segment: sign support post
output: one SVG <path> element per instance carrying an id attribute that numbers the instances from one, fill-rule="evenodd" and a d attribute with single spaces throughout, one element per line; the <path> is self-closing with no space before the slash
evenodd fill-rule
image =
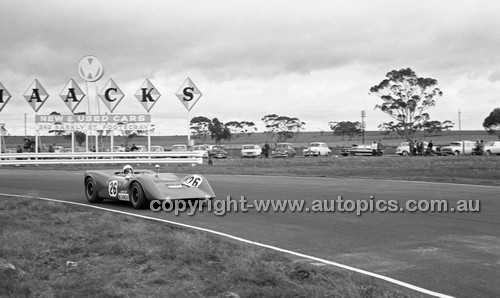
<path id="1" fill-rule="evenodd" d="M 189 151 L 189 149 L 191 144 L 190 135 L 190 112 L 188 109 L 187 114 L 187 147 Z"/>
<path id="2" fill-rule="evenodd" d="M 188 149 L 191 144 L 190 135 L 190 111 L 192 108 L 202 95 L 199 90 L 189 77 L 188 77 L 178 90 L 176 93 L 176 95 L 187 110 L 188 126 L 187 131 L 187 143 Z"/>

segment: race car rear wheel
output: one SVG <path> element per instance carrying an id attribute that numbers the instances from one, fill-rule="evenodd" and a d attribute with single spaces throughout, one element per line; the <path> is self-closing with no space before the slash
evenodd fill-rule
<path id="1" fill-rule="evenodd" d="M 134 183 L 131 188 L 130 197 L 131 195 L 131 200 L 133 207 L 137 209 L 141 209 L 145 208 L 148 204 L 148 202 L 145 196 L 142 186 L 138 183 Z"/>
<path id="2" fill-rule="evenodd" d="M 97 188 L 95 182 L 93 178 L 90 177 L 86 179 L 85 184 L 85 192 L 87 200 L 91 203 L 99 203 L 103 201 L 103 199 L 98 197 Z"/>

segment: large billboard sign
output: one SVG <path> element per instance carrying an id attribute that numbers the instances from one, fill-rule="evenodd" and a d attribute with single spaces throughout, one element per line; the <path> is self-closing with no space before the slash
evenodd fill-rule
<path id="1" fill-rule="evenodd" d="M 117 114 L 115 115 L 35 115 L 35 121 L 39 130 L 76 130 L 80 131 L 93 130 L 150 130 L 151 114 Z"/>
<path id="2" fill-rule="evenodd" d="M 83 127 L 97 126 L 106 129 L 118 126 L 127 129 L 143 129 L 150 126 L 151 115 L 109 115 L 37 115 L 35 121 L 39 125 L 39 129 L 62 130 L 79 129 Z M 89 98 L 89 84 L 98 81 L 103 77 L 104 69 L 102 62 L 96 57 L 90 55 L 82 58 L 78 64 L 78 73 L 87 86 L 87 93 L 82 90 L 75 80 L 70 79 L 59 94 L 62 101 L 73 114 L 84 98 Z M 96 94 L 112 114 L 125 95 L 112 78 L 97 93 L 97 85 L 93 84 Z M 36 78 L 22 95 L 37 114 L 50 95 Z M 134 95 L 148 113 L 160 98 L 161 94 L 148 78 L 146 79 Z M 188 77 L 176 92 L 177 97 L 189 112 L 200 98 L 202 94 L 192 80 Z M 0 113 L 12 96 L 0 81 Z M 90 113 L 90 103 L 89 108 L 88 113 Z"/>

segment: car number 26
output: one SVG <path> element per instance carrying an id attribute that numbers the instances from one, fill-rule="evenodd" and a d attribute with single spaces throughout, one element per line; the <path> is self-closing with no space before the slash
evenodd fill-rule
<path id="1" fill-rule="evenodd" d="M 201 176 L 195 175 L 191 175 L 185 182 L 185 184 L 192 187 L 197 187 L 203 182 L 203 178 Z"/>

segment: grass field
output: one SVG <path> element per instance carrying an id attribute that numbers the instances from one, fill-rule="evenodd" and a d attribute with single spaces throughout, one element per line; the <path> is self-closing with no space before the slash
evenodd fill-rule
<path id="1" fill-rule="evenodd" d="M 203 233 L 170 227 L 161 223 L 64 204 L 25 199 L 0 198 L 0 297 L 240 297 L 410 297 L 405 293 L 357 275 L 335 270 L 328 266 L 316 266 L 305 260 L 291 260 L 281 254 L 247 245 L 229 242 Z"/>

